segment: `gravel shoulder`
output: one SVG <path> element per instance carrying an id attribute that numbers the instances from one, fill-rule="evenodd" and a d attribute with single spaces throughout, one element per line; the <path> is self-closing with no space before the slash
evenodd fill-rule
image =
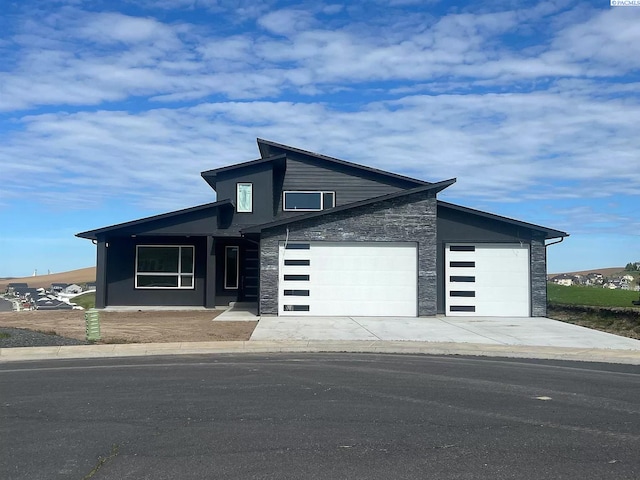
<path id="1" fill-rule="evenodd" d="M 249 339 L 258 322 L 214 322 L 213 319 L 222 312 L 218 310 L 204 311 L 144 311 L 122 312 L 100 312 L 102 341 L 96 343 L 152 343 L 210 341 L 243 341 Z M 74 345 L 86 343 L 84 311 L 78 310 L 68 311 L 38 311 L 0 312 L 0 331 L 10 334 L 9 338 L 0 338 L 0 348 L 25 346 Z"/>

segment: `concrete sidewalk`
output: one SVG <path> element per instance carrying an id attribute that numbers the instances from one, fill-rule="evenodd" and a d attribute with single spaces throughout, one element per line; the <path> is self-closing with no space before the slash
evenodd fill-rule
<path id="1" fill-rule="evenodd" d="M 515 358 L 526 358 L 613 363 L 640 365 L 640 350 L 527 346 L 518 346 L 486 344 L 435 342 L 385 341 L 298 341 L 249 341 L 227 342 L 196 342 L 149 344 L 130 344 L 42 347 L 8 348 L 0 349 L 0 363 L 23 361 L 62 359 L 76 359 L 171 355 L 257 354 L 273 353 L 310 353 L 333 352 L 446 355 L 458 355 Z"/>

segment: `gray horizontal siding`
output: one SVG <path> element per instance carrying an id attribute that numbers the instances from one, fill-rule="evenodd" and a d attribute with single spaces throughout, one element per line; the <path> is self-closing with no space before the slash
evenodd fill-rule
<path id="1" fill-rule="evenodd" d="M 399 179 L 387 178 L 370 172 L 360 171 L 347 167 L 332 164 L 330 169 L 322 166 L 313 161 L 300 158 L 288 158 L 286 172 L 282 188 L 284 191 L 317 190 L 332 191 L 336 193 L 336 206 L 342 205 L 392 193 L 409 188 L 416 187 L 415 183 L 410 182 Z M 278 214 L 282 215 L 282 196 L 279 196 L 277 210 Z M 285 215 L 291 214 L 296 215 L 292 212 L 284 212 Z"/>

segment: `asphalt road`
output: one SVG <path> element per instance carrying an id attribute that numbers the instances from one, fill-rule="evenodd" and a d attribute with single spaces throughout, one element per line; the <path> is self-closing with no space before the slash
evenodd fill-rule
<path id="1" fill-rule="evenodd" d="M 13 311 L 13 305 L 10 301 L 0 298 L 0 312 L 9 312 Z"/>
<path id="2" fill-rule="evenodd" d="M 100 360 L 0 363 L 0 478 L 5 479 L 441 479 L 640 479 L 640 367 L 623 365 L 453 357 L 329 354 L 267 354 L 178 357 L 152 357 Z"/>

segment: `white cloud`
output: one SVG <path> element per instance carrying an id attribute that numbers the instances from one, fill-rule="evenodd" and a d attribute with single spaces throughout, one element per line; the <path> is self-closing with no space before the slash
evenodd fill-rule
<path id="1" fill-rule="evenodd" d="M 77 205 L 100 204 L 115 198 L 158 211 L 189 206 L 211 200 L 212 193 L 198 175 L 200 171 L 256 157 L 255 137 L 262 137 L 435 182 L 455 175 L 460 181 L 442 197 L 485 204 L 554 201 L 631 198 L 640 196 L 639 140 L 634 127 L 640 123 L 637 76 L 640 40 L 637 27 L 640 9 L 599 9 L 566 1 L 544 2 L 525 8 L 467 6 L 436 17 L 428 8 L 402 9 L 412 2 L 392 1 L 286 6 L 268 2 L 168 0 L 162 3 L 147 2 L 144 16 L 87 11 L 88 3 L 23 16 L 0 46 L 7 61 L 0 70 L 0 108 L 13 123 L 0 134 L 0 162 L 6 187 L 0 193 L 0 205 L 25 195 L 51 203 L 63 193 Z M 165 21 L 156 8 L 179 9 L 190 14 Z M 562 222 L 589 217 L 588 212 L 578 210 L 563 212 Z M 362 11 L 369 6 L 390 11 L 387 16 L 366 17 Z M 628 217 L 617 210 L 611 214 L 612 224 L 621 225 Z M 205 22 L 193 20 L 198 14 L 210 15 Z"/>

